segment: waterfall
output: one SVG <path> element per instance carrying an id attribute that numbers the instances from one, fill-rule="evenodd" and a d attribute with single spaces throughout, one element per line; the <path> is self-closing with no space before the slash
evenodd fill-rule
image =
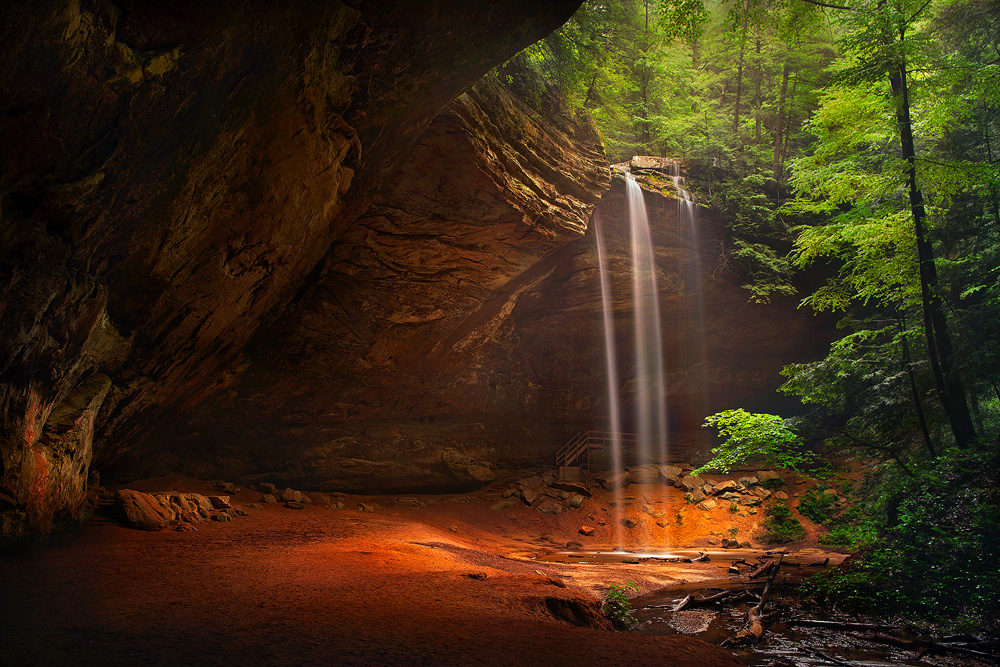
<path id="1" fill-rule="evenodd" d="M 603 233 L 599 216 L 595 211 L 594 218 L 602 300 L 604 340 L 605 344 L 609 411 L 609 430 L 611 434 L 611 451 L 612 473 L 616 478 L 622 473 L 623 467 L 621 444 L 621 422 L 619 402 L 619 378 L 617 366 L 617 353 L 615 344 L 612 296 Z M 619 486 L 612 491 L 614 506 L 612 518 L 614 529 L 614 540 L 616 545 L 622 544 L 622 529 L 623 495 L 622 490 Z"/>
<path id="2" fill-rule="evenodd" d="M 631 228 L 633 274 L 633 297 L 635 318 L 636 406 L 637 431 L 639 436 L 638 465 L 651 464 L 656 458 L 661 464 L 667 461 L 667 433 L 666 392 L 659 303 L 656 281 L 654 249 L 642 190 L 631 174 L 627 172 L 626 180 Z"/>
<path id="3" fill-rule="evenodd" d="M 678 221 L 682 226 L 686 226 L 689 233 L 693 250 L 693 258 L 685 272 L 688 291 L 694 295 L 692 307 L 693 315 L 688 321 L 693 330 L 686 335 L 687 340 L 692 341 L 691 346 L 683 351 L 688 366 L 691 370 L 688 379 L 692 394 L 697 397 L 696 414 L 696 422 L 693 426 L 698 427 L 707 415 L 707 372 L 705 334 L 703 268 L 699 251 L 701 247 L 699 235 L 698 211 L 691 193 L 685 188 L 686 180 L 680 173 L 680 164 L 676 161 L 672 161 L 670 170 L 678 201 Z"/>

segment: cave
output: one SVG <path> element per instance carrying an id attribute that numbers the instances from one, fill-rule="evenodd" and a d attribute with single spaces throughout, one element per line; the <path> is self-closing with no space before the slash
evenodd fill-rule
<path id="1" fill-rule="evenodd" d="M 617 145 L 591 85 L 583 102 L 532 76 L 523 56 L 608 8 L 576 0 L 401 0 L 258 3 L 73 0 L 27 0 L 6 7 L 0 31 L 8 52 L 0 67 L 0 280 L 0 596 L 7 619 L 0 630 L 0 663 L 15 665 L 101 664 L 424 665 L 778 665 L 776 654 L 733 651 L 677 623 L 699 623 L 700 588 L 662 605 L 662 591 L 736 576 L 747 580 L 745 641 L 774 581 L 842 563 L 852 549 L 822 546 L 827 527 L 798 507 L 807 500 L 848 516 L 848 487 L 872 465 L 813 438 L 810 453 L 845 471 L 845 482 L 756 459 L 721 469 L 710 417 L 739 406 L 781 422 L 810 408 L 792 392 L 778 393 L 792 366 L 820 362 L 839 338 L 836 316 L 803 308 L 803 295 L 836 275 L 844 260 L 818 261 L 763 297 L 747 288 L 758 279 L 734 233 L 741 212 L 715 194 L 728 163 Z M 780 555 L 762 534 L 776 535 L 769 505 L 788 501 L 807 528 Z M 643 601 L 639 625 L 624 633 L 614 596 Z M 792 248 L 793 236 L 774 233 L 769 252 L 775 265 Z M 637 242 L 636 206 L 648 217 L 648 246 Z M 676 613 L 670 629 L 648 614 L 666 605 Z M 775 121 L 779 147 L 792 111 Z M 774 206 L 789 200 L 778 178 Z M 902 463 L 903 448 L 882 457 Z"/>

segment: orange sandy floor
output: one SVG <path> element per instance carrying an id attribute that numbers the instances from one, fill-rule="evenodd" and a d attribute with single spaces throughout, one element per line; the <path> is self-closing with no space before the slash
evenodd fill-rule
<path id="1" fill-rule="evenodd" d="M 607 546 L 614 537 L 604 495 L 586 501 L 582 509 L 555 516 L 544 515 L 518 502 L 510 510 L 490 510 L 499 489 L 474 496 L 481 502 L 454 503 L 446 496 L 424 508 L 392 508 L 388 498 L 370 498 L 385 508 L 374 514 L 355 511 L 359 497 L 343 498 L 349 509 L 337 511 L 313 505 L 301 511 L 270 504 L 230 523 L 203 522 L 196 532 L 142 532 L 98 518 L 31 559 L 0 563 L 0 597 L 7 613 L 0 627 L 0 665 L 547 665 L 686 665 L 704 667 L 741 664 L 725 651 L 688 637 L 644 636 L 570 624 L 559 615 L 592 613 L 607 584 L 635 580 L 643 593 L 671 583 L 720 577 L 719 565 L 586 565 L 533 562 L 530 556 L 577 539 L 587 547 Z M 211 491 L 205 482 L 163 478 L 129 486 L 143 490 Z M 681 527 L 682 537 L 696 543 L 706 518 L 700 516 Z M 633 534 L 659 530 L 652 518 L 629 507 L 640 522 Z M 579 526 L 605 521 L 593 539 L 577 535 Z M 673 514 L 684 503 L 678 493 L 663 500 Z M 233 504 L 254 502 L 261 495 L 244 490 Z M 640 499 L 642 488 L 633 486 L 624 494 Z M 719 530 L 728 528 L 729 517 L 721 517 Z"/>

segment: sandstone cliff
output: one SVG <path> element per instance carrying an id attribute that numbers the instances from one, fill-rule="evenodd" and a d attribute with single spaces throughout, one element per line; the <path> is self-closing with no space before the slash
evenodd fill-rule
<path id="1" fill-rule="evenodd" d="M 0 536 L 45 533 L 53 523 L 79 514 L 95 428 L 99 455 L 109 458 L 130 450 L 163 424 L 172 422 L 225 386 L 244 346 L 263 324 L 273 321 L 304 285 L 333 242 L 368 205 L 371 194 L 419 138 L 432 117 L 492 67 L 561 24 L 580 2 L 514 0 L 501 8 L 485 0 L 381 0 L 373 2 L 194 3 L 85 0 L 11 2 L 0 29 L 6 55 L 0 63 L 0 278 L 4 283 L 0 317 Z"/>

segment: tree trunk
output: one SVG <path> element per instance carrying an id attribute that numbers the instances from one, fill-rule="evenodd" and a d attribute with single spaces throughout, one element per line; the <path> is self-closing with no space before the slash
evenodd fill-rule
<path id="1" fill-rule="evenodd" d="M 778 113 L 776 126 L 774 147 L 773 164 L 773 173 L 776 186 L 776 192 L 779 199 L 781 196 L 781 184 L 783 173 L 781 157 L 782 151 L 783 138 L 785 130 L 785 106 L 790 70 L 789 60 L 786 59 L 783 70 L 778 109 Z"/>
<path id="2" fill-rule="evenodd" d="M 954 366 L 954 354 L 942 300 L 937 293 L 938 282 L 932 243 L 926 237 L 925 224 L 926 216 L 922 194 L 917 183 L 915 156 L 905 59 L 889 76 L 891 89 L 896 102 L 896 115 L 900 133 L 902 154 L 907 163 L 909 198 L 917 245 L 921 294 L 924 316 L 924 329 L 938 396 L 947 415 L 957 443 L 960 447 L 968 447 L 976 436 L 962 382 Z M 905 39 L 905 30 L 900 30 L 900 40 Z"/>
<path id="3" fill-rule="evenodd" d="M 744 15 L 739 54 L 738 65 L 736 95 L 734 107 L 734 117 L 733 128 L 734 146 L 739 148 L 739 124 L 744 64 L 745 47 L 748 17 Z"/>

